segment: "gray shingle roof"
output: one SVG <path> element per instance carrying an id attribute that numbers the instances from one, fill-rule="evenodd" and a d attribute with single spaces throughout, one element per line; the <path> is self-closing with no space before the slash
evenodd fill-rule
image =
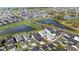
<path id="1" fill-rule="evenodd" d="M 43 39 L 40 34 L 37 33 L 32 35 L 34 36 L 36 40 L 40 41 L 44 40 Z"/>

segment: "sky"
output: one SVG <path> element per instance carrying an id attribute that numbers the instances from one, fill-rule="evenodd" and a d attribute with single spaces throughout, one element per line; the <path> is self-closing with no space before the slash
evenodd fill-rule
<path id="1" fill-rule="evenodd" d="M 16 7 L 14 6 L 18 7 L 26 5 L 26 4 L 28 0 L 0 0 L 0 7 Z"/>
<path id="2" fill-rule="evenodd" d="M 63 6 L 64 8 L 64 6 L 68 7 L 66 6 L 71 6 L 69 7 L 73 6 L 74 7 L 79 6 L 79 0 L 0 0 L 0 7 L 15 7 L 13 6 L 19 7 L 23 7 L 21 6 L 26 7 L 35 7 L 33 6 L 40 7 L 45 7 L 45 6 L 49 7 L 58 6 L 56 7 L 60 6 L 58 7 Z"/>

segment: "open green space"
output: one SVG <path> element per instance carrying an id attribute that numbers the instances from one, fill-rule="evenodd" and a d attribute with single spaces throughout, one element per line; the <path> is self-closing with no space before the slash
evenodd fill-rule
<path id="1" fill-rule="evenodd" d="M 76 34 L 79 32 L 78 30 L 72 31 L 59 28 L 56 27 L 52 25 L 48 24 L 42 24 L 37 22 L 37 20 L 45 20 L 49 19 L 49 18 L 40 19 L 41 18 L 37 18 L 35 19 L 24 21 L 19 22 L 10 24 L 3 26 L 0 27 L 0 30 L 4 30 L 12 27 L 18 26 L 23 24 L 28 25 L 34 28 L 36 28 L 36 30 L 27 32 L 18 32 L 20 33 L 16 32 L 18 33 L 13 33 L 12 35 L 18 34 L 22 34 L 27 33 L 36 32 L 40 30 L 42 30 L 42 28 L 40 26 L 42 25 L 48 27 L 57 29 L 62 30 L 66 32 L 68 32 Z M 66 24 L 63 24 L 64 23 L 60 20 L 56 19 L 55 20 L 62 24 L 67 26 Z M 0 35 L 1 38 L 5 38 L 10 35 Z M 50 18 L 51 19 L 52 19 L 54 18 Z M 78 21 L 77 19 L 76 21 Z M 74 20 L 73 19 L 73 21 L 74 21 Z"/>

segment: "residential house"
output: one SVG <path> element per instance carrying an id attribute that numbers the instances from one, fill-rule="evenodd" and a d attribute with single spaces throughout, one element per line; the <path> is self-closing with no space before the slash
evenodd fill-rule
<path id="1" fill-rule="evenodd" d="M 11 51 L 15 51 L 17 49 L 17 45 L 9 45 L 11 46 L 7 46 L 7 50 Z"/>
<path id="2" fill-rule="evenodd" d="M 78 51 L 78 49 L 77 49 L 71 45 L 69 45 L 66 47 L 68 51 Z"/>
<path id="3" fill-rule="evenodd" d="M 24 41 L 26 40 L 22 37 L 24 36 L 18 35 L 17 34 L 15 38 L 17 42 Z"/>
<path id="4" fill-rule="evenodd" d="M 35 33 L 32 35 L 33 39 L 35 39 L 40 42 L 41 40 L 42 42 L 43 38 L 39 33 Z"/>
<path id="5" fill-rule="evenodd" d="M 6 44 L 15 44 L 16 43 L 16 39 L 13 37 L 9 38 L 6 39 Z"/>
<path id="6" fill-rule="evenodd" d="M 37 46 L 33 46 L 32 51 L 40 51 L 40 48 Z"/>
<path id="7" fill-rule="evenodd" d="M 45 51 L 49 51 L 49 47 L 46 45 L 42 45 L 42 47 L 41 48 Z"/>
<path id="8" fill-rule="evenodd" d="M 75 44 L 79 41 L 77 40 L 76 40 L 75 36 L 76 38 L 76 36 L 72 34 L 67 34 L 63 36 L 70 44 Z"/>
<path id="9" fill-rule="evenodd" d="M 19 42 L 20 47 L 23 49 L 27 49 L 28 47 L 26 42 L 20 41 L 22 42 Z"/>
<path id="10" fill-rule="evenodd" d="M 39 31 L 39 33 L 43 38 L 48 40 L 49 41 L 54 41 L 55 37 L 56 39 L 56 34 L 54 33 L 52 34 L 48 29 L 44 29 L 46 30 Z"/>

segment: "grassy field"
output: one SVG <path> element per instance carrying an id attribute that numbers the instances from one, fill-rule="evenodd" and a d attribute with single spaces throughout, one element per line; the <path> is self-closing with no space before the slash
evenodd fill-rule
<path id="1" fill-rule="evenodd" d="M 69 19 L 65 20 L 59 21 L 60 23 L 67 26 L 68 27 L 72 28 L 75 32 L 79 33 L 79 19 Z"/>

